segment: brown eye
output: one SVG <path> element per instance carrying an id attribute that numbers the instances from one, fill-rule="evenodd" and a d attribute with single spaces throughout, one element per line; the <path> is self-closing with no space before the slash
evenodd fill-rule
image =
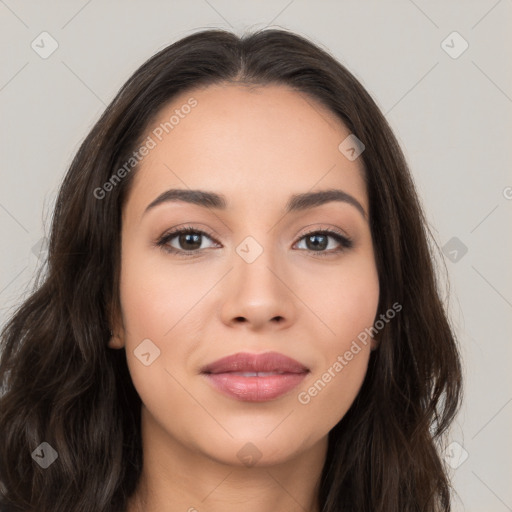
<path id="1" fill-rule="evenodd" d="M 201 239 L 202 235 L 200 234 L 184 233 L 177 236 L 178 244 L 183 248 L 190 250 L 198 250 L 201 246 Z"/>
<path id="2" fill-rule="evenodd" d="M 156 245 L 168 252 L 185 256 L 192 255 L 208 247 L 201 247 L 205 238 L 213 240 L 213 237 L 204 231 L 190 227 L 186 227 L 163 235 L 158 241 Z"/>
<path id="3" fill-rule="evenodd" d="M 312 234 L 314 235 L 309 235 L 305 237 L 306 245 L 309 250 L 322 250 L 327 248 L 328 244 L 328 236 L 324 234 Z"/>
<path id="4" fill-rule="evenodd" d="M 305 240 L 306 249 L 311 252 L 318 253 L 318 255 L 327 255 L 342 252 L 343 250 L 351 248 L 353 246 L 353 242 L 343 235 L 335 231 L 329 230 L 322 230 L 308 233 L 302 236 L 299 242 Z M 335 244 L 330 244 L 329 239 L 335 240 Z"/>
<path id="5" fill-rule="evenodd" d="M 156 245 L 160 247 L 167 252 L 181 256 L 195 256 L 208 247 L 202 247 L 205 238 L 217 243 L 211 235 L 202 230 L 191 227 L 187 227 L 173 231 L 162 236 Z M 305 248 L 308 252 L 315 253 L 320 256 L 336 254 L 352 247 L 353 245 L 352 241 L 342 234 L 332 230 L 325 229 L 310 232 L 300 238 L 298 243 L 305 241 Z M 330 242 L 334 239 L 334 243 Z"/>

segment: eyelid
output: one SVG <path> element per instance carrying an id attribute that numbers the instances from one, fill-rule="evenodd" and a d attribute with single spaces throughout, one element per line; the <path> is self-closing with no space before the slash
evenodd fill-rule
<path id="1" fill-rule="evenodd" d="M 166 231 L 158 237 L 158 240 L 161 240 L 165 238 L 172 237 L 188 231 L 201 234 L 206 235 L 210 238 L 217 243 L 221 243 L 217 239 L 217 234 L 213 231 L 208 228 L 204 227 L 199 228 L 199 227 L 186 223 L 175 226 Z"/>
<path id="2" fill-rule="evenodd" d="M 329 224 L 325 224 L 319 223 L 321 224 L 311 224 L 302 228 L 296 236 L 297 237 L 301 238 L 310 234 L 318 232 L 333 232 L 346 239 L 351 241 L 351 236 L 346 232 L 340 228 Z"/>

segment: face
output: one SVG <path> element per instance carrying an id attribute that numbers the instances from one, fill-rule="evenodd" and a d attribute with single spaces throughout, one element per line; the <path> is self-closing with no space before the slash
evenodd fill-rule
<path id="1" fill-rule="evenodd" d="M 185 450 L 231 465 L 243 465 L 249 455 L 261 465 L 286 461 L 325 441 L 328 433 L 346 413 L 362 385 L 374 340 L 360 335 L 373 325 L 377 311 L 379 287 L 368 216 L 368 201 L 361 159 L 350 160 L 337 148 L 350 132 L 334 115 L 310 97 L 280 85 L 252 88 L 236 85 L 215 85 L 182 94 L 161 111 L 146 135 L 148 151 L 137 171 L 123 211 L 121 282 L 120 287 L 121 313 L 110 348 L 125 347 L 132 380 L 141 398 L 143 428 Z M 221 208 L 213 202 L 198 204 L 201 194 L 194 194 L 195 203 L 161 196 L 172 188 L 181 191 L 199 190 L 220 195 L 226 204 Z M 294 195 L 315 193 L 328 190 L 342 191 L 337 197 L 321 198 L 316 204 L 291 200 Z"/>

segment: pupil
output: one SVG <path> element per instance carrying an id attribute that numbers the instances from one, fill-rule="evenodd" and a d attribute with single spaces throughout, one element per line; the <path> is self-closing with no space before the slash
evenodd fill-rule
<path id="1" fill-rule="evenodd" d="M 200 248 L 201 243 L 199 239 L 201 235 L 197 234 L 192 234 L 188 233 L 180 236 L 180 244 L 181 242 L 183 246 L 186 246 L 189 241 L 193 244 L 197 245 L 197 247 L 190 247 L 190 243 L 188 248 L 193 250 L 196 249 Z M 190 240 L 192 238 L 195 240 Z"/>
<path id="2" fill-rule="evenodd" d="M 312 235 L 306 238 L 308 249 L 317 250 L 320 246 L 320 249 L 325 249 L 327 246 L 327 237 L 324 235 Z M 320 243 L 314 242 L 310 247 L 309 242 L 310 242 L 314 239 L 318 239 L 319 237 L 323 239 L 323 243 L 318 244 Z"/>

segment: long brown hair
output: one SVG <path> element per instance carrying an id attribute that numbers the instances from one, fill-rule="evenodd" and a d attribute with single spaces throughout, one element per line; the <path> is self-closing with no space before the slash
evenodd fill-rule
<path id="1" fill-rule="evenodd" d="M 461 403 L 461 364 L 456 340 L 445 312 L 435 272 L 433 242 L 406 163 L 393 132 L 371 97 L 353 75 L 326 51 L 301 36 L 282 30 L 267 29 L 240 37 L 224 30 L 205 30 L 192 34 L 161 50 L 140 67 L 124 85 L 83 142 L 62 183 L 54 212 L 45 277 L 13 314 L 1 333 L 0 386 L 0 501 L 8 512 L 124 512 L 141 474 L 140 398 L 132 384 L 124 350 L 108 350 L 112 317 L 119 312 L 119 281 L 121 213 L 136 167 L 99 199 L 95 194 L 130 157 L 155 114 L 179 93 L 213 83 L 283 84 L 312 97 L 330 109 L 365 146 L 362 157 L 369 200 L 371 228 L 380 283 L 379 316 L 398 302 L 403 309 L 380 333 L 380 347 L 371 354 L 366 380 L 350 409 L 329 434 L 328 454 L 321 477 L 320 504 L 321 512 L 429 512 L 450 510 L 451 483 L 440 453 L 442 440 Z M 44 470 L 35 461 L 33 451 L 46 441 L 58 454 L 58 460 Z"/>

